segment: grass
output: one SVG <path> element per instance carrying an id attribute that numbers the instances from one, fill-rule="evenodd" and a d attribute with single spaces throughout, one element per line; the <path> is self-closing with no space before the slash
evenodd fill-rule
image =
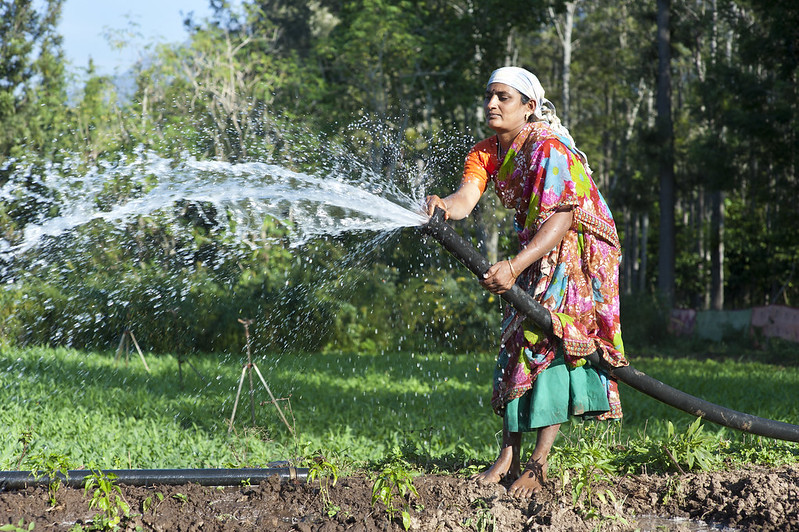
<path id="1" fill-rule="evenodd" d="M 30 467 L 25 457 L 47 454 L 66 457 L 75 468 L 157 468 L 262 467 L 272 461 L 322 455 L 340 464 L 377 464 L 398 448 L 418 466 L 454 471 L 471 464 L 479 465 L 495 458 L 500 419 L 491 412 L 489 403 L 494 354 L 466 355 L 402 353 L 260 355 L 254 359 L 298 434 L 294 438 L 285 427 L 255 374 L 256 427 L 251 427 L 248 382 L 244 383 L 233 432 L 227 432 L 241 370 L 241 357 L 201 355 L 190 359 L 202 378 L 184 363 L 182 385 L 176 357 L 147 355 L 151 373 L 147 373 L 138 358 L 116 363 L 113 354 L 46 348 L 4 349 L 0 354 L 0 468 L 7 470 Z M 799 405 L 790 399 L 799 396 L 799 367 L 752 361 L 647 356 L 633 361 L 637 368 L 679 389 L 733 409 L 788 422 L 799 422 Z M 606 452 L 618 459 L 616 467 L 640 468 L 642 464 L 659 462 L 668 468 L 669 460 L 657 454 L 669 437 L 669 421 L 679 435 L 690 429 L 694 419 L 622 385 L 624 423 L 598 426 L 574 424 L 564 428 L 559 445 L 568 446 L 588 437 L 604 439 Z M 691 445 L 712 446 L 714 453 L 725 452 L 728 460 L 773 463 L 797 459 L 797 445 L 745 436 L 707 423 L 701 441 L 674 447 L 692 458 Z"/>

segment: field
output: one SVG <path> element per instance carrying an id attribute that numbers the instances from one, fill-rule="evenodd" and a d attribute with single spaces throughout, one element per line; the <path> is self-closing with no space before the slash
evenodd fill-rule
<path id="1" fill-rule="evenodd" d="M 0 468 L 7 470 L 210 468 L 264 467 L 271 462 L 286 460 L 315 472 L 312 483 L 273 482 L 221 489 L 200 487 L 120 488 L 131 509 L 118 526 L 157 530 L 191 529 L 197 519 L 205 519 L 204 529 L 257 529 L 275 518 L 273 529 L 402 529 L 403 514 L 415 530 L 480 530 L 548 527 L 646 529 L 643 513 L 709 519 L 724 523 L 790 529 L 799 527 L 798 445 L 738 434 L 694 419 L 622 386 L 625 420 L 620 424 L 576 424 L 564 428 L 552 458 L 551 485 L 532 503 L 504 498 L 502 486 L 476 486 L 464 479 L 494 459 L 500 422 L 488 405 L 493 354 L 470 355 L 398 353 L 262 355 L 254 359 L 295 434 L 282 421 L 266 390 L 254 373 L 256 424 L 251 423 L 249 380 L 245 380 L 232 431 L 227 430 L 242 369 L 241 355 L 194 356 L 179 366 L 177 357 L 147 355 L 148 373 L 135 352 L 129 360 L 115 360 L 114 354 L 43 348 L 4 349 L 0 357 L 0 424 Z M 634 365 L 652 376 L 694 395 L 742 411 L 787 422 L 799 421 L 799 371 L 789 343 L 769 352 L 714 353 L 688 345 L 634 358 Z M 90 504 L 93 492 L 62 487 L 54 492 L 44 487 L 0 493 L 0 524 L 49 526 L 59 520 L 56 529 L 100 528 L 104 514 Z M 389 500 L 372 502 L 372 489 L 381 478 L 389 489 Z M 405 481 L 412 482 L 419 494 L 400 496 Z M 771 498 L 780 503 L 779 512 L 766 502 Z M 175 526 L 166 526 L 158 519 L 173 519 Z M 434 520 L 442 527 L 425 528 Z"/>

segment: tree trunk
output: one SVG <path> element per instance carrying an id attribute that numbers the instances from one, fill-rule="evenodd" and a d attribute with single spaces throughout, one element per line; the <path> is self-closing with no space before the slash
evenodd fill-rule
<path id="1" fill-rule="evenodd" d="M 674 306 L 675 273 L 674 207 L 675 203 L 674 151 L 673 127 L 671 112 L 670 38 L 670 0 L 657 0 L 657 7 L 658 81 L 657 104 L 657 130 L 661 154 L 659 168 L 660 198 L 660 214 L 658 276 L 658 291 L 668 309 Z"/>
<path id="2" fill-rule="evenodd" d="M 714 310 L 722 310 L 724 305 L 724 201 L 723 192 L 716 188 L 711 195 L 712 210 L 711 215 L 710 240 L 711 267 L 710 294 L 710 308 Z M 718 13 L 716 0 L 712 0 L 711 4 L 712 14 L 711 37 L 711 61 L 715 64 L 718 60 L 718 40 L 717 21 Z M 717 128 L 715 116 L 711 115 L 710 127 L 712 131 Z"/>
<path id="3" fill-rule="evenodd" d="M 724 210 L 723 193 L 720 191 L 714 191 L 712 195 L 711 230 L 711 298 L 710 305 L 712 310 L 722 310 L 724 305 L 724 231 Z"/>
<path id="4" fill-rule="evenodd" d="M 694 221 L 694 225 L 696 233 L 696 251 L 698 259 L 698 276 L 701 280 L 703 288 L 702 293 L 695 294 L 694 307 L 698 309 L 707 309 L 709 305 L 709 286 L 706 282 L 706 258 L 708 254 L 705 236 L 706 202 L 704 185 L 698 187 L 696 202 L 696 216 Z"/>
<path id="5" fill-rule="evenodd" d="M 579 0 L 565 3 L 566 12 L 562 21 L 554 16 L 554 12 L 550 7 L 550 13 L 560 39 L 563 52 L 562 61 L 562 105 L 559 113 L 562 123 L 568 126 L 570 115 L 570 72 L 572 52 L 572 36 L 573 32 L 574 16 Z"/>
<path id="6" fill-rule="evenodd" d="M 625 237 L 622 249 L 623 256 L 622 265 L 621 292 L 628 295 L 632 294 L 633 279 L 633 271 L 636 243 L 636 225 L 630 209 L 623 209 L 624 233 Z"/>
<path id="7" fill-rule="evenodd" d="M 639 293 L 644 293 L 646 289 L 647 272 L 648 264 L 648 254 L 647 250 L 648 246 L 649 220 L 649 212 L 644 212 L 641 217 L 640 240 L 640 262 L 638 280 L 638 289 Z"/>

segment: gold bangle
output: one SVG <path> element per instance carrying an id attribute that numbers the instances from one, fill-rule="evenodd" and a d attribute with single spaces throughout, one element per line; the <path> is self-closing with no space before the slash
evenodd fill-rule
<path id="1" fill-rule="evenodd" d="M 509 265 L 510 270 L 513 277 L 515 279 L 518 277 L 515 271 L 511 261 L 510 259 L 506 259 Z"/>

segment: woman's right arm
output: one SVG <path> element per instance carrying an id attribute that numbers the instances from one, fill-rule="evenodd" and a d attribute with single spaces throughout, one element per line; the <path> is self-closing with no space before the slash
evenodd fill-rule
<path id="1" fill-rule="evenodd" d="M 427 214 L 431 217 L 437 206 L 445 211 L 445 219 L 450 219 L 459 220 L 468 216 L 477 204 L 482 194 L 478 185 L 472 182 L 466 182 L 461 185 L 458 190 L 444 198 L 435 195 L 427 196 L 425 205 Z"/>

